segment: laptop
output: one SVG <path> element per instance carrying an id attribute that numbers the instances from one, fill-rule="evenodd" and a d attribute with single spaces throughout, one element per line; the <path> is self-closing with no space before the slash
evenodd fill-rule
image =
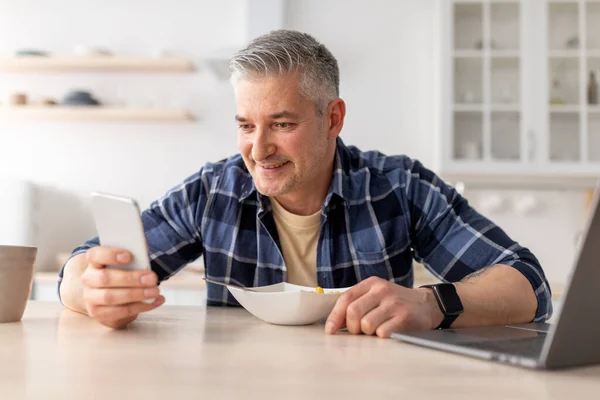
<path id="1" fill-rule="evenodd" d="M 574 264 L 562 297 L 562 305 L 554 317 L 552 324 L 542 323 L 457 329 L 448 329 L 417 332 L 393 333 L 392 338 L 417 345 L 497 362 L 507 363 L 523 367 L 538 369 L 556 369 L 600 363 L 600 188 L 596 188 L 596 194 L 584 232 L 579 243 Z"/>

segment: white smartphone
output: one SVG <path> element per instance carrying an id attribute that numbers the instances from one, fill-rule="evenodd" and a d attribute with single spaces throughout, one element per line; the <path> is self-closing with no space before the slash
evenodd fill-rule
<path id="1" fill-rule="evenodd" d="M 91 204 L 96 227 L 101 246 L 124 249 L 130 252 L 132 256 L 132 260 L 129 264 L 115 266 L 107 266 L 107 268 L 116 268 L 130 270 L 150 270 L 150 261 L 148 253 L 148 246 L 145 235 L 141 218 L 140 209 L 136 201 L 130 198 L 97 192 L 91 194 L 92 199 Z"/>

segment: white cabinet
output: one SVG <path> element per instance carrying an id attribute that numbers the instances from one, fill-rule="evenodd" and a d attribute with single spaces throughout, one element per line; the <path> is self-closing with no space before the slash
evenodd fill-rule
<path id="1" fill-rule="evenodd" d="M 600 83 L 600 0 L 531 1 L 527 0 L 443 0 L 443 25 L 441 71 L 443 89 L 441 97 L 441 174 L 448 176 L 487 176 L 502 175 L 534 181 L 546 177 L 562 177 L 566 180 L 586 178 L 588 185 L 600 176 L 600 108 L 598 104 Z"/>

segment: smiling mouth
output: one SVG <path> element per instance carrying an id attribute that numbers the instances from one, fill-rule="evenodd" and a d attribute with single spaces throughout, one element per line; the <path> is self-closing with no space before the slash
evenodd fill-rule
<path id="1" fill-rule="evenodd" d="M 279 164 L 271 165 L 260 165 L 261 168 L 268 169 L 274 169 L 279 168 L 289 163 L 289 161 L 285 161 L 285 162 Z"/>

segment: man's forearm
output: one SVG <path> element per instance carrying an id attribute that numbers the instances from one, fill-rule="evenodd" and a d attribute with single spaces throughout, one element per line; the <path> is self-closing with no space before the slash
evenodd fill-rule
<path id="1" fill-rule="evenodd" d="M 85 253 L 82 253 L 72 257 L 67 263 L 63 272 L 63 277 L 60 288 L 60 294 L 63 304 L 68 308 L 74 311 L 87 315 L 87 311 L 83 301 L 83 286 L 81 282 L 81 277 L 87 266 L 87 261 Z"/>
<path id="2" fill-rule="evenodd" d="M 464 312 L 451 326 L 456 328 L 460 327 L 525 323 L 529 323 L 534 319 L 538 304 L 536 296 L 531 284 L 523 274 L 510 266 L 502 265 L 496 265 L 476 272 L 468 276 L 460 282 L 456 283 L 456 288 L 464 307 Z"/>
<path id="3" fill-rule="evenodd" d="M 537 298 L 529 281 L 517 270 L 507 265 L 495 265 L 475 272 L 456 284 L 456 289 L 464 308 L 464 312 L 453 322 L 452 328 L 523 323 L 529 323 L 534 319 L 538 304 Z M 429 297 L 429 302 L 433 310 L 434 320 L 440 322 L 444 318 L 432 293 Z"/>

